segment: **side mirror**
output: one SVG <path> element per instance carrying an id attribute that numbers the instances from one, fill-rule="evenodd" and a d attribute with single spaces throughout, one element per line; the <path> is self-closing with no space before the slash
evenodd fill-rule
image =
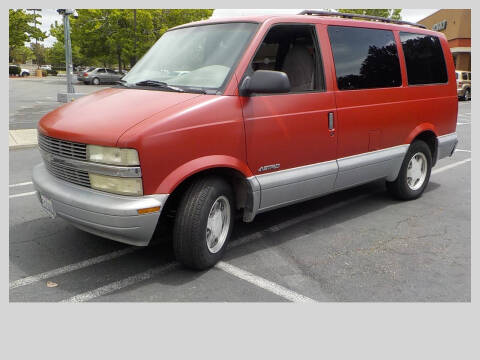
<path id="1" fill-rule="evenodd" d="M 282 72 L 278 71 L 262 70 L 257 70 L 250 76 L 245 77 L 239 88 L 239 92 L 241 96 L 248 96 L 253 93 L 288 93 L 290 90 L 290 84 L 287 73 Z"/>

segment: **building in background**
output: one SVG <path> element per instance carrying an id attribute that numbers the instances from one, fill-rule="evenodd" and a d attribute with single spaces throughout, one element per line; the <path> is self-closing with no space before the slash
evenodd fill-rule
<path id="1" fill-rule="evenodd" d="M 417 22 L 430 29 L 444 33 L 448 41 L 452 54 L 454 58 L 455 66 L 457 70 L 471 71 L 471 9 L 442 9 L 427 17 Z"/>

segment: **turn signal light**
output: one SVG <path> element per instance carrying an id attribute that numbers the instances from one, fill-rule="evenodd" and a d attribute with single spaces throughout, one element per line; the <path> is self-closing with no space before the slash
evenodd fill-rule
<path id="1" fill-rule="evenodd" d="M 142 209 L 137 210 L 138 213 L 140 214 L 144 214 L 156 212 L 160 210 L 160 206 L 156 206 L 158 207 L 154 207 Z"/>

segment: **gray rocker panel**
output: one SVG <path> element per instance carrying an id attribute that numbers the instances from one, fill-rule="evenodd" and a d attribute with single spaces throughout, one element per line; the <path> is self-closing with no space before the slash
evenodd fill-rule
<path id="1" fill-rule="evenodd" d="M 257 176 L 261 191 L 260 209 L 262 211 L 304 199 L 324 193 L 332 191 L 338 169 L 337 162 L 334 160 L 275 172 Z"/>
<path id="2" fill-rule="evenodd" d="M 401 167 L 403 160 L 408 149 L 409 145 L 401 145 L 385 149 L 343 158 L 337 160 L 339 168 L 338 176 L 335 185 L 335 189 L 342 189 L 378 179 L 385 178 L 390 181 L 395 180 Z"/>

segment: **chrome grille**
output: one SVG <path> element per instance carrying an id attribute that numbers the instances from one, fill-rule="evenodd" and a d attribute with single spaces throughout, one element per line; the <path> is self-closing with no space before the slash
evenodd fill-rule
<path id="1" fill-rule="evenodd" d="M 88 172 L 76 168 L 59 161 L 53 161 L 51 156 L 47 155 L 49 154 L 77 160 L 86 160 L 86 144 L 76 143 L 46 136 L 39 133 L 38 136 L 38 142 L 47 170 L 56 177 L 65 181 L 87 187 L 91 187 Z"/>
<path id="2" fill-rule="evenodd" d="M 39 133 L 38 138 L 39 147 L 46 152 L 64 157 L 69 158 L 80 160 L 87 160 L 86 148 L 86 144 L 77 143 L 59 139 L 54 138 L 43 135 Z"/>
<path id="3" fill-rule="evenodd" d="M 55 176 L 59 178 L 68 182 L 83 186 L 90 187 L 90 182 L 88 172 L 68 167 L 58 163 L 52 162 L 45 162 L 47 170 Z"/>

